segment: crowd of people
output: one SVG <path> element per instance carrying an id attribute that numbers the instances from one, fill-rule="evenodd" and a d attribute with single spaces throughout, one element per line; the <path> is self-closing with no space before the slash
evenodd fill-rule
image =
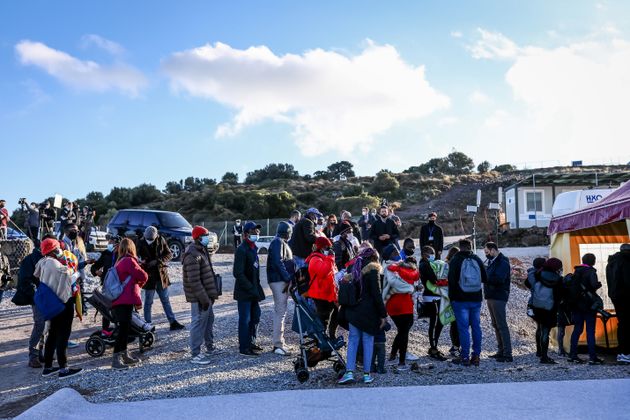
<path id="1" fill-rule="evenodd" d="M 282 356 L 292 355 L 284 337 L 290 286 L 298 272 L 308 273 L 308 286 L 301 296 L 308 301 L 332 342 L 347 336 L 347 370 L 338 383 L 373 382 L 375 373 L 385 373 L 387 361 L 400 371 L 409 370 L 408 363 L 420 358 L 408 351 L 409 337 L 416 318 L 428 319 L 428 358 L 464 366 L 480 366 L 482 347 L 481 311 L 484 300 L 496 338 L 496 352 L 489 356 L 502 363 L 512 363 L 514 359 L 507 309 L 512 281 L 510 262 L 493 241 L 484 244 L 485 261 L 478 257 L 470 240 L 462 239 L 445 253 L 443 231 L 437 223 L 437 213 L 431 213 L 419 234 L 419 249 L 412 238 L 400 238 L 401 221 L 385 203 L 377 211 L 364 208 L 358 221 L 347 211 L 326 217 L 315 208 L 292 212 L 288 220 L 280 223 L 267 251 L 266 278 L 273 297 L 272 353 Z M 168 264 L 173 255 L 155 227 L 148 227 L 137 241 L 110 235 L 108 247 L 96 261 L 87 258 L 75 220 L 66 217 L 61 239 L 47 232 L 39 245 L 21 264 L 14 304 L 32 306 L 33 328 L 29 343 L 29 366 L 42 369 L 42 376 L 72 377 L 82 369 L 68 367 L 66 354 L 80 287 L 88 264 L 92 275 L 104 280 L 113 272 L 122 284 L 122 293 L 111 303 L 116 326 L 103 319 L 102 330 L 105 334 L 117 333 L 111 368 L 126 369 L 140 362 L 126 350 L 133 312 L 142 311 L 146 322 L 151 323 L 154 297 L 157 293 L 172 331 L 186 328 L 178 322 L 170 305 Z M 526 284 L 532 290 L 527 312 L 536 322 L 537 355 L 543 365 L 558 363 L 548 355 L 551 329 L 558 326 L 559 354 L 564 354 L 564 326 L 574 325 L 567 359 L 574 363 L 602 364 L 595 351 L 595 321 L 598 312 L 605 316 L 597 290 L 601 287 L 593 254 L 585 254 L 575 271 L 564 276 L 562 262 L 555 258 L 534 260 Z M 213 305 L 222 294 L 222 278 L 214 270 L 208 247 L 210 231 L 201 226 L 193 227 L 191 243 L 182 255 L 183 289 L 192 314 L 189 329 L 190 363 L 209 365 L 215 352 Z M 237 332 L 240 356 L 258 357 L 263 350 L 257 334 L 261 315 L 260 302 L 265 299 L 257 243 L 262 225 L 250 221 L 235 224 L 234 296 L 238 313 Z M 630 245 L 626 244 L 609 261 L 606 279 L 618 320 L 619 363 L 630 363 L 630 323 L 626 308 L 630 298 Z M 590 360 L 578 358 L 577 345 L 585 325 Z M 448 328 L 450 343 L 448 354 L 440 352 L 439 344 L 443 329 Z M 351 303 L 340 304 L 341 285 L 356 291 Z M 388 344 L 386 331 L 396 328 L 392 342 Z M 59 367 L 52 366 L 55 353 Z M 356 372 L 361 364 L 362 374 Z"/>

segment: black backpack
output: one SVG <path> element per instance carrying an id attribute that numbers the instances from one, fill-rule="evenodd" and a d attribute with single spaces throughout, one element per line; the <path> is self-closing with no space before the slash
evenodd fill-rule
<path id="1" fill-rule="evenodd" d="M 338 293 L 338 303 L 343 306 L 349 307 L 356 306 L 360 301 L 360 295 L 361 291 L 359 282 L 354 280 L 351 275 L 347 275 L 339 282 Z"/>

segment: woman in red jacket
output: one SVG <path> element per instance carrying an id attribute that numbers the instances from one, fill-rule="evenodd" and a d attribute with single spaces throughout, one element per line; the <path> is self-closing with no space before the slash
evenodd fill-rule
<path id="1" fill-rule="evenodd" d="M 118 249 L 118 257 L 115 267 L 120 281 L 124 282 L 127 278 L 131 278 L 124 288 L 122 293 L 112 304 L 112 312 L 118 324 L 118 335 L 114 347 L 114 353 L 112 363 L 112 369 L 126 369 L 131 365 L 135 365 L 139 360 L 129 356 L 127 349 L 128 338 L 134 307 L 141 307 L 142 303 L 140 292 L 141 287 L 145 284 L 148 278 L 147 274 L 140 266 L 137 260 L 136 249 L 135 245 L 129 238 L 125 238 L 120 243 Z"/>
<path id="2" fill-rule="evenodd" d="M 394 339 L 390 355 L 390 361 L 395 360 L 396 354 L 399 353 L 399 361 L 398 370 L 407 370 L 406 359 L 408 345 L 409 333 L 414 321 L 414 307 L 412 294 L 406 293 L 395 293 L 387 300 L 386 307 L 387 312 L 397 327 L 397 334 Z M 398 274 L 402 280 L 413 286 L 419 280 L 420 276 L 416 263 L 415 258 L 409 257 L 404 262 L 388 265 L 387 270 Z"/>
<path id="3" fill-rule="evenodd" d="M 331 340 L 335 340 L 338 325 L 337 316 L 338 312 L 337 303 L 337 286 L 334 278 L 336 271 L 335 257 L 332 251 L 332 243 L 327 237 L 318 237 L 315 242 L 313 253 L 307 257 L 306 261 L 308 268 L 310 279 L 310 286 L 308 292 L 308 296 L 314 301 L 318 315 L 324 325 L 324 328 L 328 327 L 328 333 Z"/>

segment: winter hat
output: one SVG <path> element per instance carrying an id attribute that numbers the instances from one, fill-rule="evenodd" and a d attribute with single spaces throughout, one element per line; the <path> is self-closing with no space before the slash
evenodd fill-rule
<path id="1" fill-rule="evenodd" d="M 382 256 L 385 260 L 389 260 L 394 253 L 398 254 L 399 252 L 397 248 L 392 244 L 389 244 L 384 248 L 382 252 Z"/>
<path id="2" fill-rule="evenodd" d="M 326 248 L 331 247 L 332 245 L 331 241 L 326 237 L 320 236 L 322 237 L 318 237 L 315 241 L 315 245 L 316 249 L 320 250 Z"/>
<path id="3" fill-rule="evenodd" d="M 350 230 L 350 231 L 352 230 L 352 226 L 349 222 L 345 221 L 341 223 L 341 227 L 340 232 L 342 234 Z"/>
<path id="4" fill-rule="evenodd" d="M 156 239 L 158 235 L 158 231 L 156 227 L 152 226 L 148 226 L 145 230 L 144 233 L 144 237 L 149 240 L 154 240 Z"/>
<path id="5" fill-rule="evenodd" d="M 291 225 L 287 222 L 281 221 L 283 222 L 280 222 L 277 228 L 276 235 L 280 237 L 288 239 L 292 236 L 292 229 Z"/>
<path id="6" fill-rule="evenodd" d="M 49 254 L 56 249 L 60 249 L 60 244 L 58 240 L 50 238 L 47 238 L 42 241 L 40 246 L 42 255 L 47 255 Z"/>
<path id="7" fill-rule="evenodd" d="M 563 266 L 562 261 L 557 258 L 549 258 L 543 265 L 543 269 L 548 270 L 546 271 L 551 271 L 555 272 L 561 270 Z"/>
<path id="8" fill-rule="evenodd" d="M 544 265 L 546 261 L 547 260 L 543 257 L 539 257 L 534 259 L 532 264 L 533 266 L 536 270 L 540 270 Z"/>
<path id="9" fill-rule="evenodd" d="M 210 234 L 209 233 L 209 232 L 205 227 L 201 226 L 195 226 L 192 231 L 192 236 L 194 240 L 195 240 L 202 236 Z"/>

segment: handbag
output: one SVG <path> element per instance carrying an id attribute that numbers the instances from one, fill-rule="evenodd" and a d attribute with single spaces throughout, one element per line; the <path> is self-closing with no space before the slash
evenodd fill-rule
<path id="1" fill-rule="evenodd" d="M 41 281 L 34 295 L 34 302 L 38 311 L 42 314 L 43 319 L 47 321 L 52 319 L 61 313 L 65 309 L 65 305 L 52 289 L 42 282 Z"/>

